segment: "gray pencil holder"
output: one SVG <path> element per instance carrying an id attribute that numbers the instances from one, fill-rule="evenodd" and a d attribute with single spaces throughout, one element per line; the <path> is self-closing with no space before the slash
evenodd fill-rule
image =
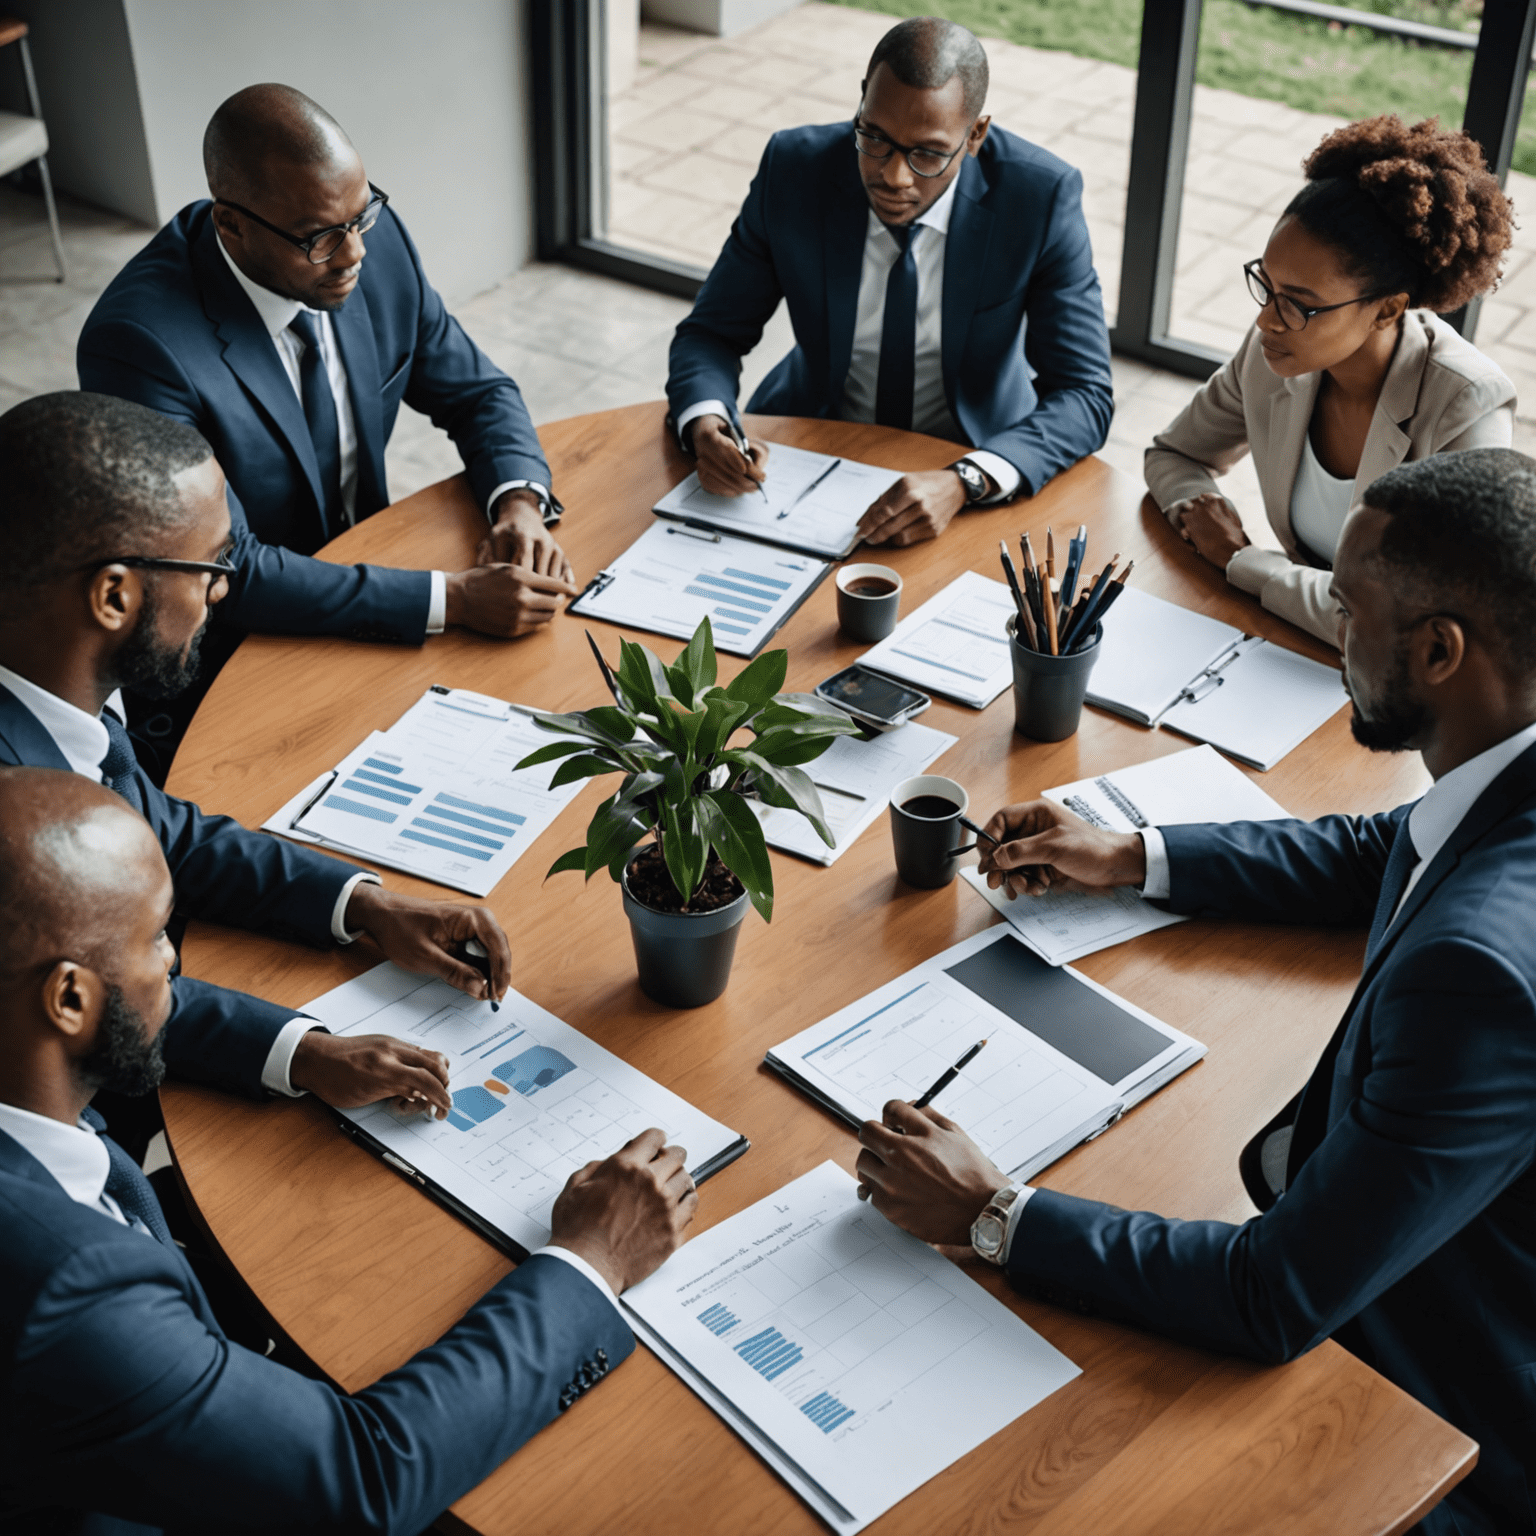
<path id="1" fill-rule="evenodd" d="M 1096 661 L 1102 638 L 1102 626 L 1095 626 L 1092 642 L 1082 650 L 1065 656 L 1042 654 L 1021 643 L 1014 632 L 1014 620 L 1008 622 L 1014 679 L 1015 729 L 1022 735 L 1043 743 L 1067 739 L 1077 731 L 1091 671 Z"/>

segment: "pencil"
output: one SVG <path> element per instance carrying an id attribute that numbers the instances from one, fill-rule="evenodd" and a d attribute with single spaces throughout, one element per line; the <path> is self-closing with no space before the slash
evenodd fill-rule
<path id="1" fill-rule="evenodd" d="M 1045 610 L 1047 636 L 1052 657 L 1060 654 L 1059 643 L 1058 622 L 1055 603 L 1047 583 L 1043 593 Z"/>
<path id="2" fill-rule="evenodd" d="M 1069 630 L 1067 638 L 1069 642 L 1077 638 L 1080 633 L 1089 629 L 1095 620 L 1099 600 L 1108 585 L 1120 558 L 1118 552 L 1094 582 L 1086 600 L 1087 607 L 1078 615 L 1074 615 L 1074 622 Z"/>
<path id="3" fill-rule="evenodd" d="M 917 1100 L 913 1101 L 913 1107 L 919 1109 L 926 1107 L 936 1095 L 951 1083 L 987 1043 L 987 1039 L 983 1038 L 969 1049 L 926 1090 Z"/>

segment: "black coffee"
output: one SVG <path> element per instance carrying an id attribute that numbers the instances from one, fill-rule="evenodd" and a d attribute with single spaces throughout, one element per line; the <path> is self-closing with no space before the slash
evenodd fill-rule
<path id="1" fill-rule="evenodd" d="M 909 799 L 901 804 L 900 809 L 906 814 L 919 818 L 936 820 L 954 817 L 959 814 L 959 805 L 940 795 L 920 795 Z"/>
<path id="2" fill-rule="evenodd" d="M 877 577 L 861 577 L 847 583 L 844 589 L 848 594 L 868 598 L 881 597 L 889 595 L 897 590 L 896 583 L 887 578 Z"/>

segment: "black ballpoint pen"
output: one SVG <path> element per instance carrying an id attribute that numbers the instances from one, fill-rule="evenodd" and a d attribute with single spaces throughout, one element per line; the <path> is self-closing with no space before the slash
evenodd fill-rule
<path id="1" fill-rule="evenodd" d="M 987 1043 L 987 1039 L 983 1038 L 963 1054 L 929 1089 L 913 1102 L 913 1107 L 919 1109 L 926 1107 L 939 1092 L 949 1085 L 974 1058 Z"/>
<path id="2" fill-rule="evenodd" d="M 464 942 L 462 949 L 462 957 L 464 962 L 483 974 L 486 979 L 486 996 L 494 1012 L 499 1010 L 499 1004 L 491 990 L 492 983 L 490 958 L 486 949 L 477 939 L 472 938 Z"/>
<path id="3" fill-rule="evenodd" d="M 734 422 L 727 421 L 726 425 L 733 442 L 748 465 L 756 465 L 750 449 L 750 445 L 744 433 L 738 429 Z M 760 480 L 756 486 L 766 503 L 769 499 L 764 484 Z"/>

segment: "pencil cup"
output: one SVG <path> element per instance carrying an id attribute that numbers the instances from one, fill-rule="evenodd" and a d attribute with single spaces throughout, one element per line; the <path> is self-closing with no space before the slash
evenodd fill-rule
<path id="1" fill-rule="evenodd" d="M 1102 639 L 1102 626 L 1095 626 L 1092 642 L 1082 650 L 1065 656 L 1053 656 L 1035 651 L 1017 639 L 1011 618 L 1008 625 L 1014 678 L 1015 729 L 1024 736 L 1043 743 L 1067 739 L 1077 731 L 1090 676 Z"/>
<path id="2" fill-rule="evenodd" d="M 888 636 L 895 628 L 899 612 L 902 584 L 899 572 L 880 564 L 858 563 L 845 566 L 838 572 L 836 579 L 837 596 L 836 600 L 839 626 L 850 638 L 867 643 L 877 642 Z"/>

